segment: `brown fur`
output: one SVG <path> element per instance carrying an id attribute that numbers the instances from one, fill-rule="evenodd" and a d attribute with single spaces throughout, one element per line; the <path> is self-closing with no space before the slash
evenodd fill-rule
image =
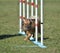
<path id="1" fill-rule="evenodd" d="M 23 19 L 23 32 L 24 30 L 27 35 L 25 39 L 23 40 L 30 40 L 28 39 L 32 36 L 31 35 L 35 33 L 35 19 Z M 38 31 L 40 34 L 40 21 L 38 21 Z M 34 36 L 33 35 L 33 37 L 34 37 Z"/>

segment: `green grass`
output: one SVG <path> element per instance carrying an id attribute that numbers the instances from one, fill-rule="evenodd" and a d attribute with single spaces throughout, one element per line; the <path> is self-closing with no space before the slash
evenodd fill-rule
<path id="1" fill-rule="evenodd" d="M 18 35 L 19 27 L 19 17 L 18 19 L 19 15 L 18 17 L 19 9 L 18 11 L 19 5 L 18 4 L 18 0 L 0 0 L 0 49 L 0 53 L 60 53 L 60 0 L 44 0 L 44 38 L 49 38 L 45 40 L 44 39 L 44 44 L 48 47 L 44 49 L 38 47 L 35 45 L 31 42 L 29 42 L 31 41 L 27 42 L 23 40 L 24 38 L 24 36 L 20 35 L 21 36 Z M 28 47 L 30 46 L 35 46 L 37 47 Z M 12 36 L 8 38 L 7 37 L 7 36 Z M 16 36 L 13 34 L 18 34 Z M 2 36 L 3 38 L 2 40 L 1 38 Z M 5 36 L 6 37 L 3 36 L 4 34 Z M 27 47 L 22 47 L 25 46 Z"/>

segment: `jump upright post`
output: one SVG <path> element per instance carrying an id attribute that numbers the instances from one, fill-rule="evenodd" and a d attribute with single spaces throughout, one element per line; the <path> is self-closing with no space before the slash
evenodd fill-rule
<path id="1" fill-rule="evenodd" d="M 39 6 L 38 4 L 39 0 L 19 0 L 19 34 L 25 34 L 22 30 L 22 20 L 23 18 L 27 18 L 27 19 L 31 17 L 32 16 L 36 17 L 35 18 L 35 41 L 32 41 L 32 42 L 42 48 L 46 48 L 46 46 L 44 46 L 43 41 L 43 0 L 40 0 L 40 4 Z M 38 7 L 40 6 L 39 10 L 40 12 L 40 14 L 41 18 L 40 16 L 41 22 L 41 42 L 38 41 L 38 28 L 37 23 L 38 21 L 37 20 L 39 15 L 38 14 Z M 35 13 L 34 11 L 35 9 Z M 41 9 L 42 10 L 40 10 L 40 9 Z"/>

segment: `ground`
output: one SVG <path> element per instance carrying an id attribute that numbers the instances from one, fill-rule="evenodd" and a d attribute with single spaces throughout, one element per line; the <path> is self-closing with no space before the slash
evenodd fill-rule
<path id="1" fill-rule="evenodd" d="M 43 49 L 33 44 L 31 41 L 27 42 L 23 40 L 24 38 L 24 36 L 22 35 L 18 35 L 19 29 L 19 14 L 18 16 L 19 12 L 18 0 L 0 0 L 0 53 L 60 53 L 60 39 L 59 41 L 60 37 L 60 0 L 44 0 L 44 45 L 48 46 L 46 47 L 48 48 Z"/>

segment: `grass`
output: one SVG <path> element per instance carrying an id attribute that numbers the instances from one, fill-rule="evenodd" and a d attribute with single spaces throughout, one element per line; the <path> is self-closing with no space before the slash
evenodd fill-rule
<path id="1" fill-rule="evenodd" d="M 19 20 L 18 16 L 19 18 L 18 13 L 19 13 L 18 6 L 19 8 L 18 4 L 18 0 L 0 0 L 0 53 L 60 53 L 60 39 L 59 41 L 60 37 L 60 0 L 44 0 L 44 38 L 49 38 L 45 40 L 44 39 L 44 44 L 48 47 L 44 49 L 38 47 L 35 45 L 31 42 L 29 42 L 31 41 L 27 42 L 23 40 L 24 38 L 24 36 L 20 35 L 18 35 L 19 27 Z M 28 47 L 30 46 L 35 46 L 37 47 Z M 27 47 L 22 47 L 25 46 Z"/>

